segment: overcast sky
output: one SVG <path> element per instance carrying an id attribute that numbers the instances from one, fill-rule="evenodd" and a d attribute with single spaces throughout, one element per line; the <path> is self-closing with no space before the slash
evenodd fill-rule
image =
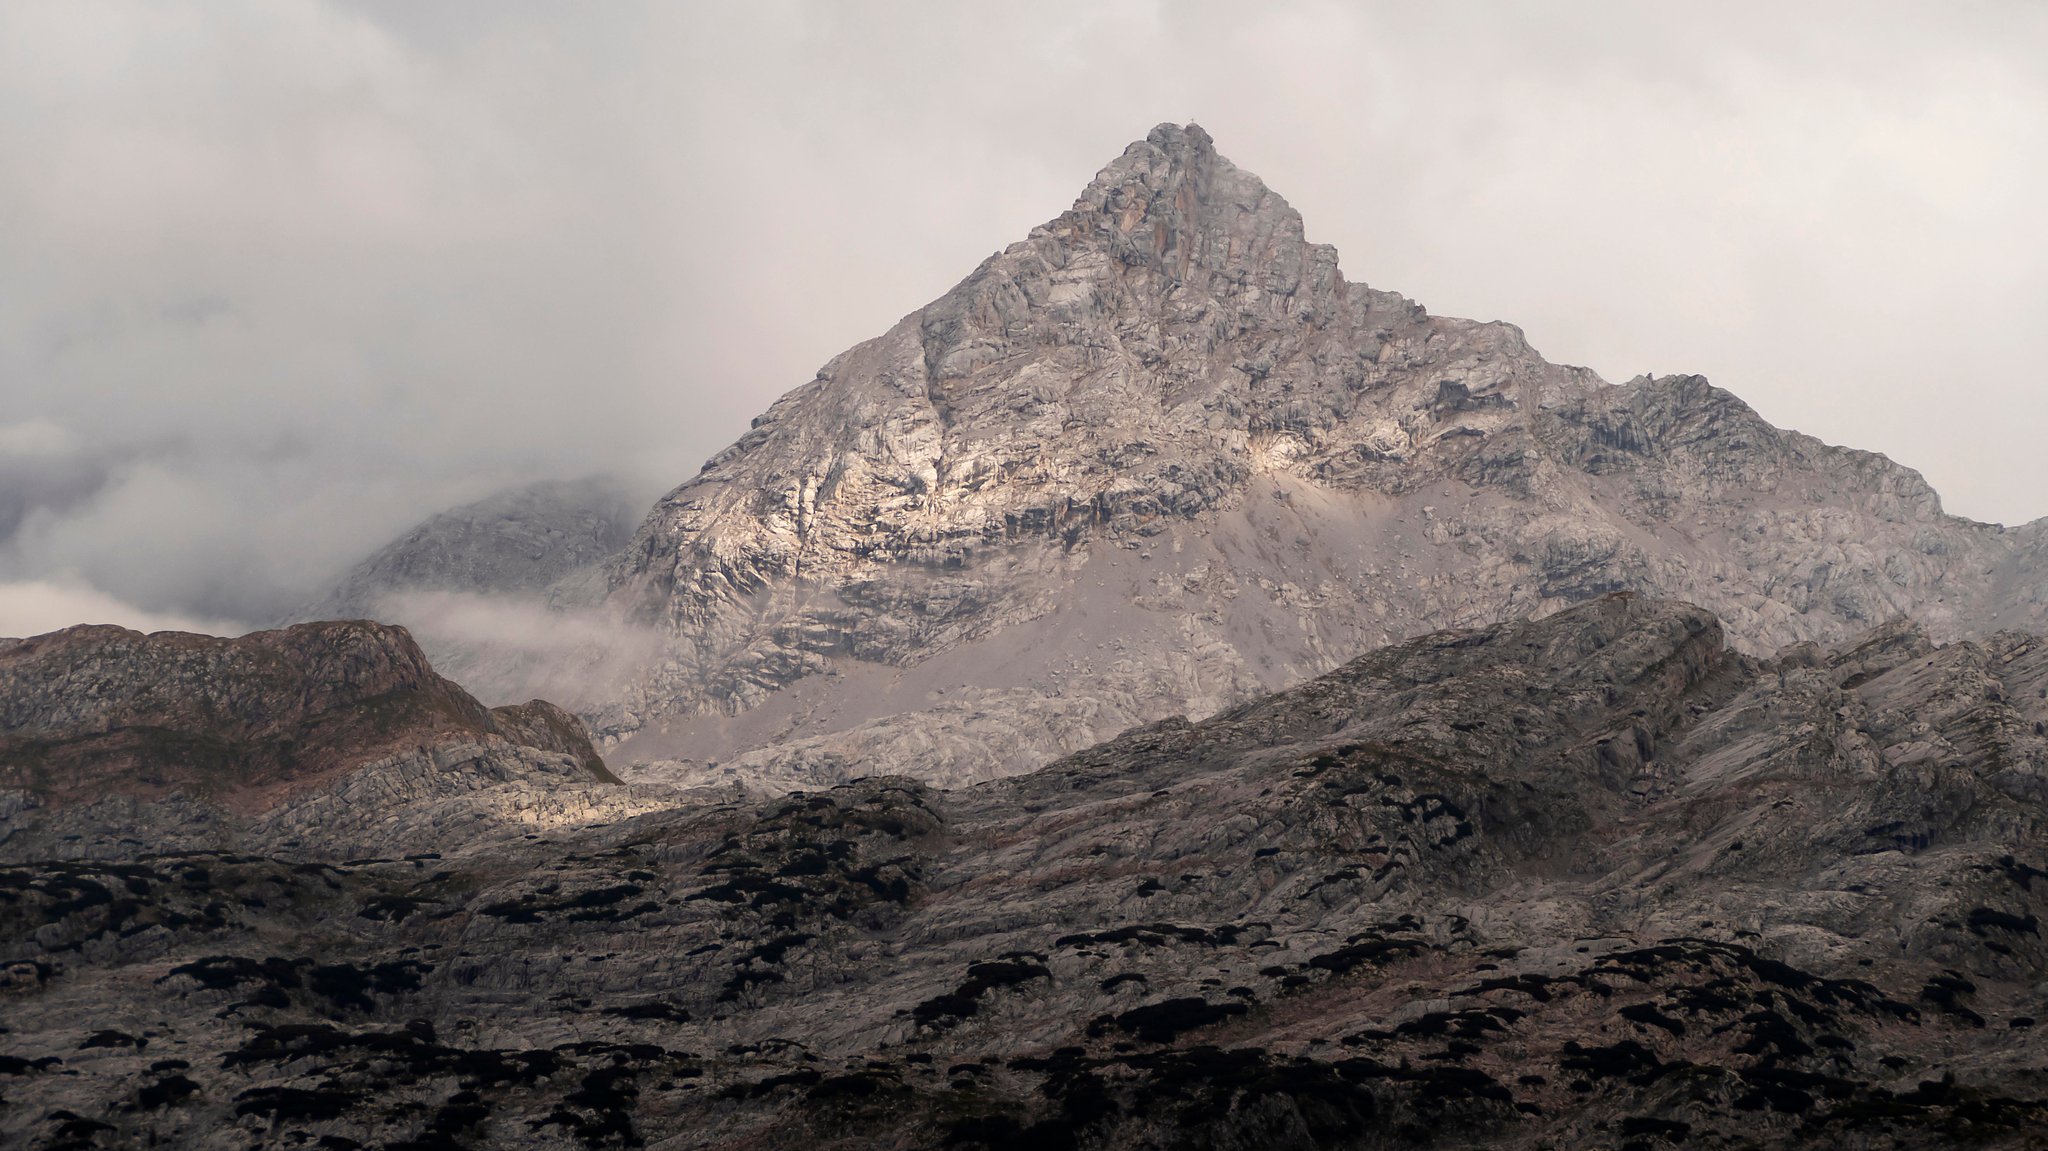
<path id="1" fill-rule="evenodd" d="M 988 255 L 1064 209 L 1096 169 L 1161 120 L 1194 121 L 1304 213 L 1310 238 L 1337 245 L 1347 277 L 1411 295 L 1438 313 L 1515 321 L 1545 355 L 1623 380 L 1640 372 L 1702 372 L 1783 425 L 1887 454 L 1926 473 L 1957 513 L 2015 524 L 2048 513 L 2048 4 L 1482 3 L 618 3 L 0 0 L 0 635 L 85 619 L 220 626 L 268 620 L 423 514 L 521 479 L 627 470 L 652 494 L 686 478 L 776 395 L 946 289 Z"/>

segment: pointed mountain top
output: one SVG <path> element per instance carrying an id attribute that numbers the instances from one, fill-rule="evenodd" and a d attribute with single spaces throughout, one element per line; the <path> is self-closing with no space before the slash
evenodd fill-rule
<path id="1" fill-rule="evenodd" d="M 1161 123 L 1098 172 L 1076 200 L 1071 211 L 1046 228 L 1063 239 L 1106 241 L 1126 265 L 1148 264 L 1182 281 L 1198 271 L 1219 272 L 1245 268 L 1247 262 L 1299 264 L 1304 231 L 1300 214 L 1256 176 L 1239 168 L 1217 152 L 1210 135 L 1198 124 Z"/>

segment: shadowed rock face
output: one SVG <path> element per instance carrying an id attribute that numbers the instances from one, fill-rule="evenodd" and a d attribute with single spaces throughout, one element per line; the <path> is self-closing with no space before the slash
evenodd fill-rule
<path id="1" fill-rule="evenodd" d="M 1411 300 L 1343 278 L 1334 249 L 1305 241 L 1301 217 L 1279 196 L 1219 155 L 1200 128 L 1162 125 L 1103 169 L 1070 209 L 992 257 L 946 295 L 834 360 L 758 418 L 753 429 L 658 504 L 611 569 L 612 606 L 662 630 L 662 652 L 621 701 L 592 710 L 601 734 L 633 737 L 613 755 L 649 778 L 811 787 L 882 769 L 950 785 L 1016 772 L 1169 713 L 1207 714 L 1307 678 L 1392 639 L 1537 614 L 1619 590 L 1684 598 L 1716 613 L 1734 647 L 1758 655 L 1797 641 L 1839 642 L 1902 613 L 1921 619 L 1938 639 L 2044 624 L 2040 530 L 2010 531 L 1948 517 L 1920 476 L 1887 460 L 1772 427 L 1738 399 L 1694 376 L 1642 377 L 1619 386 L 1541 358 L 1513 326 L 1431 316 Z"/>
<path id="2" fill-rule="evenodd" d="M 1765 661 L 1730 649 L 1714 616 L 1682 603 L 1612 595 L 1537 621 L 1428 635 L 1197 723 L 1168 719 L 1016 778 L 949 793 L 882 778 L 762 803 L 665 803 L 610 822 L 468 839 L 426 859 L 379 856 L 311 867 L 289 852 L 157 854 L 0 867 L 0 961 L 7 962 L 0 1141 L 33 1145 L 348 1146 L 1563 1147 L 2027 1147 L 2048 1122 L 2045 970 L 2048 642 L 2012 633 L 1944 646 L 1901 624 L 1832 651 L 1804 644 Z"/>
<path id="3" fill-rule="evenodd" d="M 145 634 L 109 626 L 82 626 L 24 640 L 0 640 L 0 798 L 9 822 L 0 851 L 48 850 L 60 829 L 77 843 L 100 843 L 126 835 L 167 847 L 202 824 L 241 820 L 309 826 L 344 796 L 363 792 L 356 822 L 375 819 L 372 780 L 437 778 L 442 787 L 471 774 L 559 777 L 565 783 L 614 782 L 578 719 L 542 700 L 492 711 L 434 671 L 405 630 L 364 620 L 307 624 L 230 639 L 173 632 Z M 346 837 L 326 849 L 345 852 Z"/>
<path id="4" fill-rule="evenodd" d="M 318 779 L 397 746 L 494 731 L 490 714 L 457 686 L 437 676 L 404 630 L 360 621 L 310 624 L 233 639 L 169 632 L 148 635 L 111 626 L 78 627 L 0 646 L 0 755 L 8 765 L 7 785 L 32 788 L 58 800 L 75 800 L 129 787 L 157 793 L 172 788 L 231 794 Z"/>

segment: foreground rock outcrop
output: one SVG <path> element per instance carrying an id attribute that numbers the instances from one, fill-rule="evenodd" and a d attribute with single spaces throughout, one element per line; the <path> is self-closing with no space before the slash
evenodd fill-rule
<path id="1" fill-rule="evenodd" d="M 299 625 L 230 639 L 174 632 L 143 634 L 111 626 L 84 626 L 0 644 L 0 859 L 44 855 L 122 856 L 149 847 L 288 847 L 312 857 L 337 858 L 383 850 L 409 838 L 425 850 L 498 829 L 502 821 L 581 820 L 632 802 L 594 749 L 580 720 L 544 700 L 490 710 L 436 672 L 404 629 L 363 620 Z"/>
<path id="2" fill-rule="evenodd" d="M 1301 217 L 1278 195 L 1221 156 L 1201 128 L 1162 125 L 1101 170 L 1070 209 L 990 258 L 950 292 L 828 364 L 655 507 L 611 569 L 611 607 L 662 637 L 646 672 L 589 713 L 629 776 L 811 787 L 885 769 L 948 785 L 1018 772 L 1166 714 L 1204 715 L 1321 672 L 1391 639 L 1539 614 L 1620 589 L 1682 598 L 1715 612 L 1737 649 L 1760 655 L 1801 640 L 1834 643 L 1907 613 L 1944 639 L 2048 626 L 2040 525 L 2013 531 L 1948 516 L 1919 475 L 1888 460 L 1773 427 L 1737 398 L 1694 376 L 1641 377 L 1619 386 L 1543 359 L 1513 326 L 1432 316 L 1408 298 L 1345 279 L 1333 248 L 1306 242 Z"/>
<path id="3" fill-rule="evenodd" d="M 2048 951 L 2039 927 L 2048 910 L 2048 641 L 2011 633 L 1944 645 L 1901 623 L 1833 651 L 1801 644 L 1764 659 L 1733 650 L 1712 614 L 1684 604 L 1618 594 L 1538 620 L 1423 636 L 1201 722 L 1164 720 L 1020 777 L 949 793 L 881 778 L 763 803 L 678 802 L 599 825 L 512 830 L 410 859 L 395 850 L 326 863 L 269 847 L 30 862 L 0 868 L 1 1141 L 24 1146 L 357 1147 L 857 1146 L 1050 1147 L 2026 1147 L 2048 1126 Z"/>

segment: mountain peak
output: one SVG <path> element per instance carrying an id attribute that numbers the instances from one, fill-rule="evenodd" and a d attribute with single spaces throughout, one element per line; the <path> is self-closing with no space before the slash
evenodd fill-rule
<path id="1" fill-rule="evenodd" d="M 1184 126 L 1165 121 L 1152 129 L 1144 138 L 1129 145 L 1118 159 L 1105 167 L 1096 180 L 1118 167 L 1118 162 L 1135 157 L 1143 161 L 1167 160 L 1172 172 L 1194 177 L 1197 184 L 1202 184 L 1218 165 L 1236 171 L 1235 166 L 1216 152 L 1213 139 L 1203 128 L 1192 122 Z"/>
<path id="2" fill-rule="evenodd" d="M 1221 272 L 1242 283 L 1258 265 L 1298 265 L 1304 256 L 1303 228 L 1300 214 L 1256 176 L 1239 168 L 1216 151 L 1211 136 L 1197 124 L 1162 123 L 1097 172 L 1068 213 L 1037 232 L 1071 242 L 1104 243 L 1122 265 L 1164 272 L 1174 283 Z M 1323 249 L 1333 270 L 1335 250 Z"/>
<path id="3" fill-rule="evenodd" d="M 1305 242 L 1300 214 L 1258 178 L 1227 160 L 1200 126 L 1161 124 L 1102 168 L 1067 210 L 988 259 L 945 295 L 835 359 L 656 507 L 610 572 L 611 604 L 659 630 L 661 650 L 629 696 L 596 718 L 608 735 L 647 734 L 622 756 L 802 787 L 883 766 L 954 784 L 1034 765 L 1103 733 L 1178 712 L 1201 715 L 1328 668 L 1343 657 L 1419 631 L 1538 614 L 1619 589 L 1696 601 L 1723 618 L 1735 647 L 1761 653 L 1801 640 L 1832 641 L 1906 611 L 1943 637 L 1983 629 L 1998 604 L 2018 604 L 2000 623 L 2036 627 L 2042 601 L 2004 592 L 2032 578 L 2034 553 L 1943 515 L 1921 480 L 1881 457 L 1835 449 L 1773 427 L 1734 397 L 1690 376 L 1608 385 L 1590 371 L 1546 362 L 1511 325 L 1434 316 L 1404 297 L 1344 280 L 1333 247 Z M 1999 574 L 1967 601 L 1949 592 L 1963 571 Z"/>

